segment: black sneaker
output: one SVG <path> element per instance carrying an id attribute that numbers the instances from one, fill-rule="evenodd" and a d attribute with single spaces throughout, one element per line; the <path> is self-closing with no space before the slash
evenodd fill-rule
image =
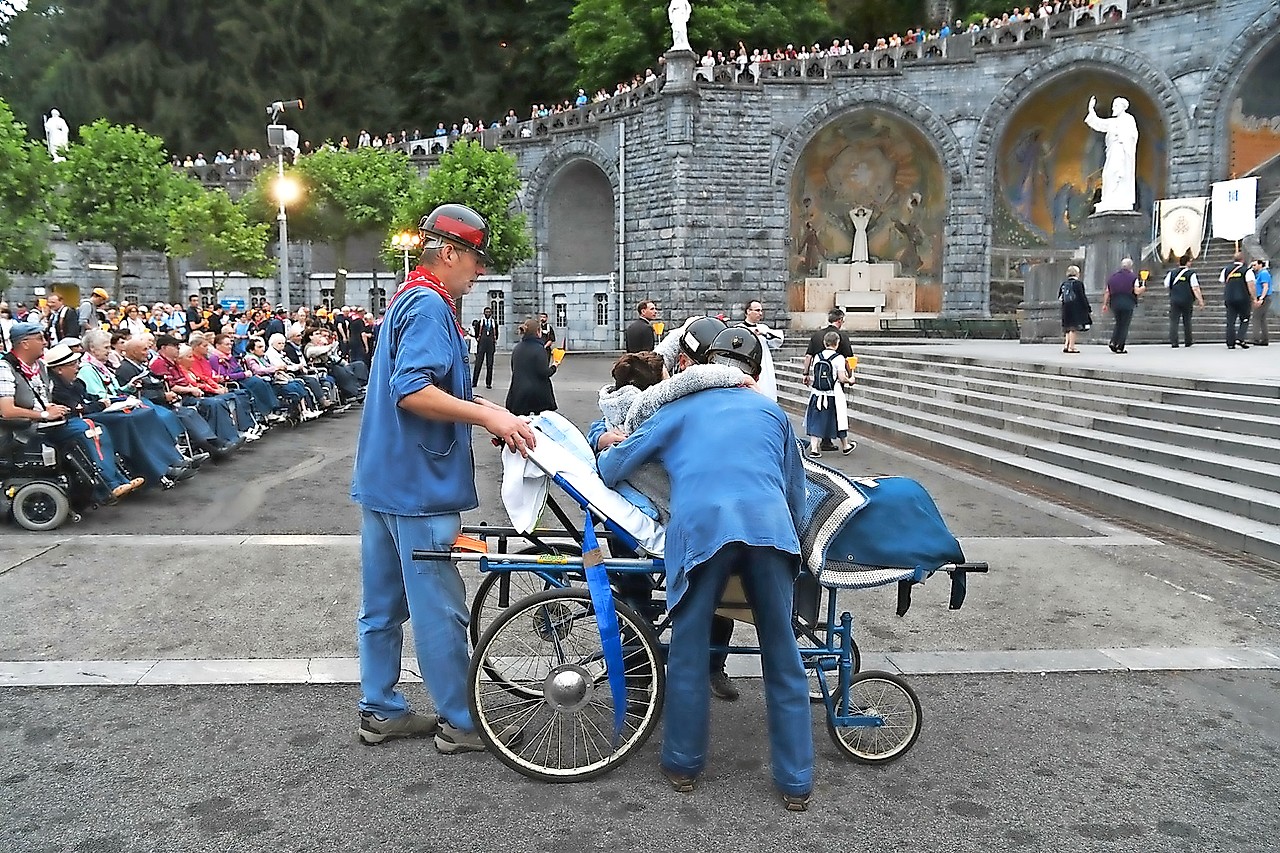
<path id="1" fill-rule="evenodd" d="M 712 695 L 723 701 L 736 701 L 740 695 L 738 688 L 724 671 L 720 671 L 710 674 L 710 687 Z"/>
<path id="2" fill-rule="evenodd" d="M 802 812 L 807 811 L 811 795 L 809 792 L 804 794 L 783 794 L 782 797 L 784 805 L 787 811 L 798 812 Z"/>
<path id="3" fill-rule="evenodd" d="M 691 793 L 695 790 L 696 784 L 696 777 L 672 770 L 660 765 L 660 770 L 662 774 L 671 786 L 673 790 L 679 793 Z"/>
<path id="4" fill-rule="evenodd" d="M 369 711 L 362 711 L 360 715 L 358 734 L 360 741 L 367 745 L 376 745 L 393 738 L 420 738 L 433 736 L 441 729 L 439 718 L 434 714 L 426 714 L 420 715 L 412 712 L 396 717 L 386 718 Z"/>

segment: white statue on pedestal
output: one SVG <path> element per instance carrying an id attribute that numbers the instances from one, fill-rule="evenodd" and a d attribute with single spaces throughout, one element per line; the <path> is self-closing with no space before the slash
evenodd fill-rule
<path id="1" fill-rule="evenodd" d="M 870 262 L 867 235 L 867 226 L 872 216 L 872 211 L 860 205 L 848 213 L 854 227 L 854 233 L 851 256 L 851 262 Z"/>
<path id="2" fill-rule="evenodd" d="M 58 153 L 69 144 L 69 128 L 66 122 L 61 116 L 58 109 L 52 109 L 50 114 L 44 121 L 44 127 L 46 135 L 47 146 L 54 162 L 62 162 L 66 159 Z"/>
<path id="3" fill-rule="evenodd" d="M 671 50 L 692 50 L 688 38 L 687 25 L 691 15 L 691 5 L 689 0 L 671 0 L 668 7 L 668 17 L 672 28 L 673 42 Z"/>
<path id="4" fill-rule="evenodd" d="M 1134 118 L 1127 111 L 1129 104 L 1126 98 L 1118 97 L 1112 101 L 1112 117 L 1103 119 L 1095 113 L 1097 98 L 1091 96 L 1085 121 L 1090 128 L 1106 135 L 1104 164 L 1102 172 L 1102 193 L 1101 200 L 1095 209 L 1095 213 L 1117 211 L 1130 212 L 1136 208 L 1136 158 L 1139 133 Z"/>

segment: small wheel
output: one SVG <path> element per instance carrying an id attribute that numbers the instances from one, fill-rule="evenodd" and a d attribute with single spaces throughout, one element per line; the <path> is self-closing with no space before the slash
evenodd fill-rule
<path id="1" fill-rule="evenodd" d="M 867 671 L 856 675 L 849 681 L 847 715 L 874 718 L 869 724 L 837 724 L 834 719 L 839 710 L 839 697 L 834 697 L 834 707 L 828 707 L 827 723 L 828 731 L 838 748 L 854 761 L 870 764 L 888 763 L 905 754 L 915 743 L 921 729 L 922 707 L 912 688 L 901 677 L 882 671 Z"/>
<path id="2" fill-rule="evenodd" d="M 469 672 L 470 708 L 480 736 L 501 762 L 527 777 L 552 782 L 583 781 L 610 771 L 643 745 L 659 723 L 666 673 L 653 629 L 626 605 L 615 602 L 622 643 L 627 706 L 621 734 L 614 740 L 614 702 L 607 677 L 597 618 L 588 591 L 579 589 L 556 589 L 537 593 L 508 608 L 481 636 Z M 502 682 L 493 681 L 486 673 L 485 661 L 501 660 Z"/>
<path id="3" fill-rule="evenodd" d="M 42 482 L 30 482 L 17 489 L 12 499 L 12 513 L 15 520 L 21 527 L 33 531 L 49 531 L 60 527 L 70 515 L 70 502 L 65 492 L 53 484 Z"/>
<path id="4" fill-rule="evenodd" d="M 536 592 L 559 587 L 551 584 L 534 573 L 522 571 L 501 571 L 486 573 L 478 587 L 471 605 L 469 631 L 473 648 L 477 645 L 482 632 L 497 616 L 511 605 Z M 581 556 L 581 548 L 577 543 L 548 543 L 552 554 L 567 556 Z M 546 550 L 537 546 L 530 546 L 515 552 L 519 554 L 542 554 Z M 567 581 L 559 586 L 570 585 Z"/>
<path id="5" fill-rule="evenodd" d="M 812 704 L 822 704 L 825 700 L 823 691 L 819 683 L 819 679 L 825 680 L 828 688 L 827 693 L 834 696 L 837 686 L 839 668 L 822 669 L 818 666 L 819 659 L 807 655 L 803 657 L 809 682 L 809 697 Z M 824 623 L 811 629 L 795 625 L 797 641 L 801 649 L 827 649 L 827 641 L 823 639 L 826 635 L 826 627 Z M 851 640 L 852 659 L 851 673 L 857 673 L 861 669 L 860 650 L 856 642 Z M 838 666 L 838 651 L 833 653 L 832 661 Z"/>

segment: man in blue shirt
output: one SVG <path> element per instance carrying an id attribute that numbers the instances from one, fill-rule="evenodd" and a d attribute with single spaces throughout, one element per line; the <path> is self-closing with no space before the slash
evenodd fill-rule
<path id="1" fill-rule="evenodd" d="M 1269 346 L 1268 319 L 1269 308 L 1272 300 L 1272 283 L 1267 260 L 1259 258 L 1253 261 L 1253 271 L 1254 303 L 1253 312 L 1254 344 L 1260 346 Z"/>
<path id="2" fill-rule="evenodd" d="M 473 397 L 466 344 L 457 320 L 456 300 L 469 292 L 487 264 L 488 225 L 473 209 L 450 203 L 434 210 L 419 224 L 424 246 L 422 265 L 410 274 L 389 305 L 372 365 L 357 448 L 351 497 L 362 506 L 362 604 L 357 624 L 362 693 L 358 734 L 363 743 L 376 744 L 395 737 L 435 737 L 435 746 L 443 753 L 484 750 L 467 707 L 468 611 L 463 580 L 451 560 L 413 561 L 413 550 L 449 552 L 460 530 L 460 512 L 477 507 L 470 426 L 479 425 L 520 453 L 536 442 L 528 425 L 500 406 Z M 438 714 L 415 715 L 397 685 L 400 676 L 404 621 L 412 619 L 420 673 Z"/>
<path id="3" fill-rule="evenodd" d="M 671 483 L 670 518 L 666 537 L 667 601 L 673 624 L 668 660 L 661 769 L 676 791 L 691 792 L 707 761 L 710 689 L 707 677 L 712 616 L 731 574 L 740 576 L 754 615 L 764 670 L 773 779 L 789 810 L 805 810 L 812 788 L 813 762 L 812 724 L 805 671 L 792 626 L 793 585 L 800 567 L 798 530 L 805 504 L 805 478 L 796 436 L 785 413 L 772 401 L 750 388 L 708 388 L 664 404 L 626 438 L 599 456 L 599 471 L 607 485 L 616 486 L 647 462 L 658 461 L 667 472 Z M 746 329 L 729 329 L 721 334 L 738 341 L 738 348 L 757 348 L 753 361 L 746 361 L 748 374 L 759 376 L 759 339 Z M 711 361 L 719 361 L 714 344 Z"/>

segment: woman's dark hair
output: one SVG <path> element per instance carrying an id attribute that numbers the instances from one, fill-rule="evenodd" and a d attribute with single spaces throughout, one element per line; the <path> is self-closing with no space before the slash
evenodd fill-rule
<path id="1" fill-rule="evenodd" d="M 612 370 L 612 375 L 617 389 L 631 384 L 642 391 L 661 381 L 664 365 L 662 357 L 654 352 L 626 353 L 616 362 Z"/>
<path id="2" fill-rule="evenodd" d="M 530 317 L 523 322 L 520 327 L 520 331 L 523 336 L 530 337 L 536 337 L 540 334 L 541 326 L 539 319 L 536 317 Z"/>

